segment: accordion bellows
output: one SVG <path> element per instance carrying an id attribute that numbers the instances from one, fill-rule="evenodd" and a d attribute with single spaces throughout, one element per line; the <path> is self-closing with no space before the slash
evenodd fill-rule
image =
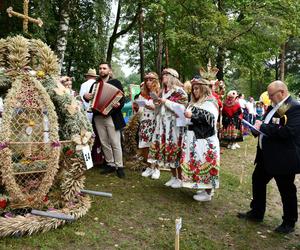
<path id="1" fill-rule="evenodd" d="M 97 111 L 104 115 L 108 115 L 109 113 L 112 109 L 114 104 L 118 103 L 120 100 L 124 95 L 122 91 L 116 87 L 108 83 L 103 83 L 101 80 L 97 85 L 96 90 L 92 104 L 92 109 Z"/>

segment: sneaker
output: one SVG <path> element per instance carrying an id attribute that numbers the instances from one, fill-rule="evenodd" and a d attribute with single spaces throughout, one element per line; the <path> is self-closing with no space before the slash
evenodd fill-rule
<path id="1" fill-rule="evenodd" d="M 182 180 L 181 180 L 177 178 L 176 178 L 170 186 L 173 188 L 181 188 L 182 186 Z"/>
<path id="2" fill-rule="evenodd" d="M 235 150 L 236 148 L 235 144 L 232 144 L 232 145 L 230 149 Z"/>
<path id="3" fill-rule="evenodd" d="M 199 190 L 195 193 L 197 193 L 197 195 L 203 194 L 205 191 L 206 193 L 206 191 L 202 189 L 203 190 Z"/>
<path id="4" fill-rule="evenodd" d="M 232 144 L 228 144 L 227 147 L 227 149 L 231 149 L 233 145 Z"/>
<path id="5" fill-rule="evenodd" d="M 207 191 L 203 189 L 204 190 L 199 190 L 196 192 L 198 196 L 198 194 L 202 194 Z M 212 198 L 214 195 L 214 189 L 212 189 L 210 194 Z"/>
<path id="6" fill-rule="evenodd" d="M 125 178 L 125 174 L 124 169 L 123 167 L 119 167 L 118 169 L 117 167 L 116 173 L 119 178 Z"/>
<path id="7" fill-rule="evenodd" d="M 154 171 L 153 169 L 148 167 L 147 169 L 146 167 L 146 169 L 142 174 L 143 177 L 148 177 L 152 175 Z"/>
<path id="8" fill-rule="evenodd" d="M 172 176 L 170 180 L 163 185 L 170 187 L 168 186 L 171 186 L 176 179 L 176 177 Z"/>
<path id="9" fill-rule="evenodd" d="M 160 175 L 160 170 L 158 169 L 154 169 L 153 173 L 151 177 L 153 179 L 159 179 Z"/>
<path id="10" fill-rule="evenodd" d="M 207 194 L 206 190 L 205 192 L 203 192 L 199 194 L 197 194 L 193 196 L 193 199 L 197 201 L 211 201 L 212 196 L 210 195 L 212 194 Z"/>
<path id="11" fill-rule="evenodd" d="M 240 148 L 240 145 L 236 143 L 234 144 L 235 146 L 235 148 Z"/>

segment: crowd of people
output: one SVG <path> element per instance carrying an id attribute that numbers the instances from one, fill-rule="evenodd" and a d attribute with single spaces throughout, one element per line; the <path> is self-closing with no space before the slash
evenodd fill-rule
<path id="1" fill-rule="evenodd" d="M 198 201 L 211 201 L 214 189 L 219 187 L 220 150 L 217 125 L 220 109 L 218 103 L 219 99 L 213 96 L 213 86 L 215 82 L 196 76 L 191 81 L 191 92 L 187 94 L 180 80 L 178 72 L 171 68 L 167 68 L 162 71 L 160 80 L 157 73 L 151 71 L 145 75 L 140 94 L 136 96 L 134 104 L 137 108 L 136 111 L 140 113 L 139 128 L 137 133 L 139 152 L 147 166 L 142 173 L 142 176 L 160 179 L 160 168 L 171 169 L 171 178 L 164 185 L 174 188 L 186 187 L 197 191 L 193 198 Z M 94 126 L 95 133 L 99 138 L 105 161 L 105 165 L 100 174 L 116 172 L 118 177 L 123 178 L 125 175 L 122 157 L 121 132 L 125 125 L 121 110 L 124 104 L 123 98 L 115 104 L 108 115 L 103 115 L 92 109 L 93 117 L 91 121 Z M 112 71 L 111 66 L 107 63 L 101 63 L 99 67 L 99 77 L 93 74 L 93 79 L 82 84 L 80 92 L 88 116 L 90 116 L 89 103 L 94 97 L 93 86 L 100 83 L 108 83 L 123 91 L 121 83 L 116 79 L 111 79 Z M 90 69 L 86 76 L 91 75 Z"/>
<path id="2" fill-rule="evenodd" d="M 137 133 L 139 153 L 147 166 L 142 173 L 142 177 L 149 177 L 153 179 L 160 179 L 160 169 L 165 168 L 170 169 L 171 177 L 164 185 L 173 188 L 189 188 L 196 191 L 193 197 L 196 201 L 210 201 L 219 185 L 220 159 L 220 145 L 225 145 L 229 149 L 237 149 L 246 132 L 250 132 L 259 137 L 259 143 L 256 160 L 256 166 L 253 176 L 253 199 L 250 212 L 244 213 L 238 213 L 239 218 L 255 221 L 262 221 L 264 216 L 266 199 L 266 185 L 273 177 L 278 186 L 283 202 L 283 223 L 274 230 L 281 233 L 289 233 L 293 231 L 297 220 L 297 203 L 296 188 L 294 183 L 295 175 L 300 172 L 300 104 L 292 99 L 289 94 L 286 85 L 280 81 L 272 82 L 267 89 L 272 104 L 268 107 L 259 101 L 255 102 L 251 96 L 247 102 L 243 94 L 239 94 L 234 90 L 228 91 L 224 98 L 224 89 L 216 91 L 218 82 L 197 75 L 187 84 L 181 83 L 178 72 L 171 68 L 166 68 L 161 73 L 161 79 L 156 72 L 146 73 L 141 88 L 140 94 L 134 97 L 135 112 L 139 113 L 139 127 Z M 105 165 L 100 174 L 116 172 L 118 177 L 125 178 L 122 155 L 121 132 L 125 125 L 121 110 L 124 104 L 124 97 L 114 104 L 108 115 L 103 115 L 92 109 L 93 115 L 91 119 L 95 132 L 99 139 L 105 161 Z M 122 84 L 117 79 L 113 79 L 111 66 L 105 62 L 100 64 L 98 78 L 94 70 L 89 70 L 86 76 L 87 80 L 81 87 L 80 94 L 84 103 L 85 110 L 89 112 L 89 102 L 94 98 L 93 85 L 101 83 L 111 84 L 123 92 Z M 279 156 L 283 146 L 289 159 L 273 157 L 272 153 Z M 243 118 L 255 127 L 255 131 L 244 125 Z M 256 134 L 260 129 L 263 134 Z M 289 167 L 284 166 L 289 163 Z"/>
<path id="3" fill-rule="evenodd" d="M 216 80 L 212 80 L 211 75 L 196 75 L 189 81 L 182 83 L 176 70 L 171 68 L 166 68 L 160 73 L 161 77 L 155 72 L 149 72 L 145 74 L 140 93 L 134 97 L 133 107 L 138 119 L 139 126 L 136 132 L 140 157 L 146 165 L 141 174 L 145 178 L 159 179 L 161 169 L 169 169 L 171 174 L 165 185 L 171 188 L 188 188 L 195 191 L 193 199 L 200 202 L 211 201 L 215 191 L 220 186 L 220 145 L 232 150 L 240 148 L 239 142 L 243 141 L 244 136 L 249 133 L 258 138 L 257 151 L 255 161 L 255 169 L 252 176 L 252 192 L 253 198 L 248 212 L 241 212 L 237 214 L 238 218 L 258 222 L 263 221 L 266 209 L 267 184 L 274 178 L 281 197 L 283 209 L 282 224 L 275 229 L 276 232 L 286 234 L 294 231 L 298 216 L 297 189 L 294 182 L 296 174 L 300 174 L 300 102 L 292 98 L 285 83 L 278 80 L 271 82 L 268 86 L 266 93 L 269 103 L 260 100 L 256 102 L 252 96 L 247 102 L 243 94 L 238 94 L 236 90 L 231 90 L 225 93 L 224 82 Z M 99 76 L 95 69 L 89 69 L 85 75 L 86 80 L 81 86 L 79 94 L 72 90 L 72 78 L 67 76 L 60 77 L 60 82 L 68 90 L 70 95 L 79 97 L 86 114 L 92 125 L 96 136 L 92 152 L 94 164 L 103 156 L 104 164 L 100 173 L 107 174 L 115 172 L 119 178 L 124 178 L 125 174 L 123 160 L 122 131 L 126 125 L 122 112 L 125 101 L 124 91 L 121 82 L 113 77 L 111 65 L 105 61 L 99 64 Z M 99 89 L 103 90 L 102 97 L 102 102 L 110 108 L 105 112 L 94 108 L 95 98 L 99 98 Z M 3 110 L 3 101 L 0 97 L 0 123 Z"/>

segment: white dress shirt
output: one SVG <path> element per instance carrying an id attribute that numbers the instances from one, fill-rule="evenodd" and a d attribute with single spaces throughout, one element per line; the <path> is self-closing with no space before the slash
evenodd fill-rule
<path id="1" fill-rule="evenodd" d="M 85 101 L 83 97 L 85 95 L 83 94 L 89 93 L 91 87 L 95 81 L 95 79 L 90 79 L 85 82 L 81 84 L 79 95 L 80 95 L 84 105 L 85 111 L 89 107 L 89 103 Z"/>
<path id="2" fill-rule="evenodd" d="M 96 80 L 94 79 L 90 79 L 85 82 L 81 84 L 79 95 L 80 95 L 83 102 L 84 110 L 86 111 L 89 107 L 89 103 L 85 101 L 84 97 L 83 99 L 84 94 L 89 93 L 91 87 Z M 92 121 L 93 114 L 91 113 L 87 113 L 87 116 L 90 121 Z"/>

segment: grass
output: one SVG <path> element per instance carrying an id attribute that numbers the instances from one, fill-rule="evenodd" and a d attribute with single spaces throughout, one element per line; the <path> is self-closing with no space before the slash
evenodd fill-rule
<path id="1" fill-rule="evenodd" d="M 254 139 L 248 137 L 246 142 L 241 143 L 241 149 L 235 151 L 225 150 L 222 156 L 221 184 L 220 189 L 216 191 L 213 201 L 208 203 L 198 203 L 192 199 L 194 192 L 188 189 L 180 189 L 174 190 L 163 185 L 169 178 L 169 172 L 163 172 L 159 181 L 142 178 L 138 172 L 126 171 L 127 178 L 123 180 L 118 178 L 114 175 L 106 176 L 99 175 L 99 169 L 92 169 L 87 172 L 86 188 L 99 191 L 112 192 L 114 198 L 92 197 L 93 203 L 87 215 L 75 222 L 58 229 L 48 232 L 20 238 L 0 238 L 0 249 L 109 249 L 174 249 L 175 223 L 175 218 L 182 217 L 183 221 L 180 237 L 180 249 L 300 249 L 299 228 L 297 228 L 296 233 L 286 237 L 273 233 L 273 229 L 281 222 L 281 207 L 278 192 L 273 182 L 268 191 L 268 209 L 264 223 L 258 224 L 243 221 L 236 218 L 237 211 L 244 211 L 248 210 L 251 194 L 251 176 L 256 143 Z"/>

